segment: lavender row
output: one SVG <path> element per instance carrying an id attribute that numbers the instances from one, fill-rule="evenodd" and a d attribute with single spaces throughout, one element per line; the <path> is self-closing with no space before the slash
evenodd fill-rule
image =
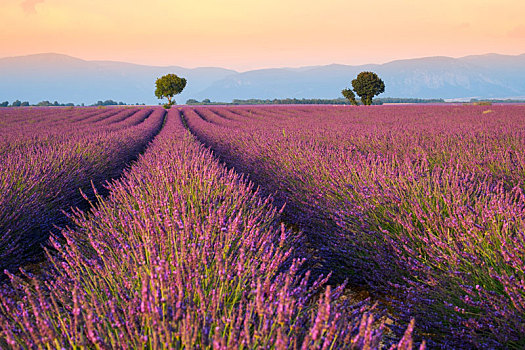
<path id="1" fill-rule="evenodd" d="M 75 229 L 62 231 L 63 240 L 51 239 L 57 254 L 48 254 L 52 266 L 45 276 L 22 279 L 12 276 L 12 289 L 5 289 L 0 295 L 0 344 L 10 348 L 39 349 L 53 348 L 154 349 L 191 348 L 234 349 L 238 348 L 313 349 L 330 348 L 377 349 L 382 346 L 384 323 L 374 318 L 366 304 L 353 305 L 341 295 L 344 289 L 325 287 L 326 279 L 310 280 L 309 275 L 297 274 L 301 261 L 290 257 L 294 236 L 279 223 L 279 215 L 269 198 L 260 197 L 251 184 L 221 164 L 184 129 L 177 110 L 172 109 L 160 134 L 122 179 L 110 185 L 110 196 L 100 200 L 90 214 L 76 213 Z M 401 341 L 391 349 L 412 349 L 410 327 Z"/>
<path id="2" fill-rule="evenodd" d="M 444 347 L 519 348 L 525 331 L 525 276 L 523 260 L 525 253 L 525 109 L 521 106 L 419 106 L 355 108 L 341 107 L 205 107 L 184 110 L 190 129 L 229 164 L 248 175 L 269 192 L 276 192 L 287 203 L 288 219 L 310 232 L 312 248 L 327 256 L 326 263 L 331 270 L 358 282 L 362 281 L 389 300 L 395 317 L 405 321 L 416 316 L 419 332 L 431 336 L 435 345 Z"/>
<path id="3" fill-rule="evenodd" d="M 23 151 L 27 147 L 32 147 L 36 145 L 45 145 L 69 142 L 71 135 L 78 137 L 87 137 L 95 133 L 102 133 L 120 129 L 142 122 L 152 109 L 114 108 L 110 110 L 100 110 L 93 108 L 83 108 L 79 110 L 68 108 L 55 109 L 52 114 L 44 113 L 38 109 L 29 108 L 18 111 L 3 111 L 1 118 L 5 125 L 0 130 L 0 155 L 16 149 Z"/>
<path id="4" fill-rule="evenodd" d="M 75 111 L 57 110 L 55 117 L 49 116 L 50 127 L 46 129 L 46 125 L 43 120 L 38 129 L 32 129 L 30 122 L 18 135 L 19 141 L 12 135 L 8 136 L 3 153 L 0 152 L 0 270 L 10 269 L 39 259 L 42 251 L 40 247 L 54 226 L 64 224 L 66 219 L 63 211 L 80 205 L 84 202 L 80 189 L 88 195 L 92 192 L 92 184 L 100 187 L 105 181 L 118 176 L 128 163 L 142 151 L 150 140 L 157 134 L 162 125 L 165 113 L 161 110 L 138 111 L 116 110 L 111 114 L 117 118 L 116 124 L 104 125 L 91 124 L 72 132 L 75 127 L 69 124 L 66 119 L 57 125 L 52 125 L 54 121 L 63 117 L 64 113 L 73 113 Z M 33 110 L 26 109 L 26 119 L 31 120 Z M 124 112 L 125 118 L 134 121 L 126 126 L 126 120 L 120 120 Z"/>

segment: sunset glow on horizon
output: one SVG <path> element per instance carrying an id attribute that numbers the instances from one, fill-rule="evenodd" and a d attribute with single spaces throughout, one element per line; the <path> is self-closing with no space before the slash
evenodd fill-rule
<path id="1" fill-rule="evenodd" d="M 112 60 L 154 65 L 175 65 L 187 67 L 218 66 L 240 70 L 269 67 L 298 66 L 336 63 L 345 64 L 383 63 L 391 60 L 429 56 L 461 56 L 486 53 L 515 54 L 525 53 L 525 2 L 521 0 L 457 0 L 429 1 L 399 0 L 376 0 L 372 2 L 333 0 L 327 2 L 290 0 L 286 1 L 204 0 L 193 2 L 162 0 L 134 1 L 112 0 L 3 0 L 0 16 L 0 57 L 14 56 L 48 52 L 62 53 L 89 60 Z"/>

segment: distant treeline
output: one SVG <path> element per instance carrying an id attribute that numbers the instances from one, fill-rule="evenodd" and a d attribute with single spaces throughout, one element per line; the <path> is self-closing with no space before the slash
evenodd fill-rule
<path id="1" fill-rule="evenodd" d="M 478 104 L 489 103 L 525 103 L 525 100 L 515 99 L 470 99 L 470 103 Z"/>
<path id="2" fill-rule="evenodd" d="M 104 101 L 99 101 L 91 106 L 103 106 L 120 105 L 127 105 L 123 102 L 118 102 L 111 100 L 108 100 Z"/>
<path id="3" fill-rule="evenodd" d="M 31 104 L 27 101 L 23 102 L 19 100 L 14 100 L 11 104 L 7 101 L 0 103 L 0 107 L 20 107 L 35 106 L 39 107 L 52 106 L 58 106 L 56 107 L 63 106 L 85 106 L 85 103 L 75 105 L 74 103 L 60 103 L 57 101 L 52 102 L 48 101 L 42 101 L 35 104 Z M 99 106 L 128 105 L 123 102 L 119 102 L 112 100 L 107 100 L 103 101 L 99 101 L 96 103 L 89 106 Z M 134 105 L 144 105 L 144 103 L 140 104 L 139 102 Z"/>
<path id="4" fill-rule="evenodd" d="M 206 99 L 200 101 L 193 99 L 186 100 L 187 105 L 247 105 L 281 104 L 319 104 L 342 105 L 347 105 L 351 103 L 348 100 L 343 98 L 329 99 L 306 99 L 288 98 L 286 99 L 249 99 L 245 100 L 239 99 L 235 99 L 231 102 L 217 102 Z M 378 105 L 386 103 L 445 103 L 444 99 L 430 99 L 408 98 L 376 98 L 372 103 Z"/>
<path id="5" fill-rule="evenodd" d="M 263 105 L 286 104 L 316 104 L 339 105 L 348 105 L 351 103 L 346 99 L 342 98 L 330 99 L 307 99 L 288 98 L 284 99 L 235 99 L 231 102 L 218 102 L 207 99 L 200 101 L 193 99 L 188 99 L 186 102 L 187 105 Z M 447 103 L 444 99 L 399 98 L 398 98 L 378 98 L 373 100 L 373 105 L 379 105 L 393 103 Z M 20 107 L 35 106 L 39 107 L 48 106 L 85 106 L 85 104 L 64 103 L 45 101 L 38 102 L 37 104 L 31 104 L 26 101 L 15 100 L 11 103 L 5 101 L 0 103 L 0 107 Z M 515 99 L 470 99 L 470 103 L 476 104 L 503 103 L 525 103 L 525 100 Z M 111 100 L 99 101 L 88 106 L 145 105 L 144 103 L 127 104 L 121 101 L 119 102 Z"/>

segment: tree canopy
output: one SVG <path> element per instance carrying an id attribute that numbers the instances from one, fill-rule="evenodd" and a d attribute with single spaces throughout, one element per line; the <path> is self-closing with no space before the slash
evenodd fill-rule
<path id="1" fill-rule="evenodd" d="M 181 93 L 185 87 L 187 82 L 185 78 L 181 78 L 174 74 L 167 74 L 156 80 L 156 85 L 155 96 L 159 98 L 159 99 L 166 98 L 169 100 L 167 106 L 172 106 L 175 102 L 175 100 L 172 101 L 173 96 Z"/>
<path id="2" fill-rule="evenodd" d="M 357 101 L 356 101 L 354 92 L 350 89 L 346 88 L 348 89 L 343 89 L 341 92 L 344 97 L 349 100 L 352 105 L 357 105 Z"/>
<path id="3" fill-rule="evenodd" d="M 384 92 L 385 88 L 385 84 L 375 73 L 366 71 L 358 74 L 357 78 L 352 81 L 352 85 L 353 89 L 357 95 L 361 98 L 362 103 L 365 105 L 372 105 L 372 98 Z"/>

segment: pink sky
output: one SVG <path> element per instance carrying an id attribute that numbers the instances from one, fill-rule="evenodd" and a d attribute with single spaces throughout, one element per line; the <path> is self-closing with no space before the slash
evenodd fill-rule
<path id="1" fill-rule="evenodd" d="M 440 55 L 456 57 L 483 53 L 520 54 L 525 53 L 525 0 L 381 0 L 359 1 L 337 0 L 318 1 L 306 0 L 203 0 L 193 1 L 167 0 L 3 0 L 0 15 L 0 57 L 49 52 L 63 53 L 86 59 L 116 60 L 155 65 L 176 65 L 188 67 L 207 66 L 219 66 L 241 70 L 267 67 L 298 66 L 336 63 L 347 64 L 381 63 L 397 59 Z"/>

